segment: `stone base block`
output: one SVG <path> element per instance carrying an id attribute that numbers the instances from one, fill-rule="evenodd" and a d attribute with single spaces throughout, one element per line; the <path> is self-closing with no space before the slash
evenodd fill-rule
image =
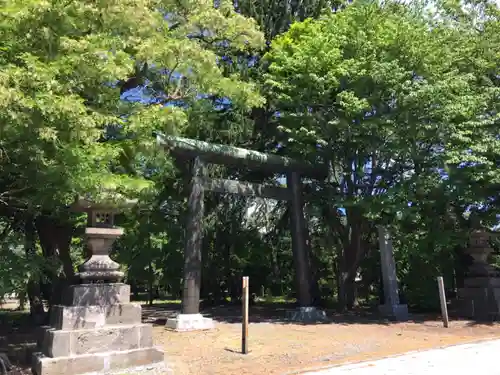
<path id="1" fill-rule="evenodd" d="M 292 310 L 286 312 L 286 318 L 291 321 L 307 323 L 311 323 L 325 321 L 327 318 L 325 311 L 318 309 L 315 307 L 299 307 L 298 309 Z"/>
<path id="2" fill-rule="evenodd" d="M 122 283 L 110 283 L 106 284 L 85 284 L 73 285 L 68 288 L 67 292 L 64 296 L 64 305 L 71 306 L 103 306 L 130 303 L 130 286 Z"/>
<path id="3" fill-rule="evenodd" d="M 488 288 L 500 288 L 500 278 L 496 277 L 469 277 L 464 279 L 464 287 L 467 288 L 475 288 L 479 287 Z"/>
<path id="4" fill-rule="evenodd" d="M 171 318 L 167 320 L 166 327 L 178 331 L 209 330 L 215 328 L 215 325 L 213 319 L 204 317 L 200 314 L 179 314 L 175 318 Z"/>
<path id="5" fill-rule="evenodd" d="M 73 330 L 99 328 L 106 325 L 133 324 L 141 324 L 141 305 L 130 303 L 128 304 L 120 304 L 105 306 L 63 306 L 61 305 L 53 306 L 50 317 L 51 319 L 50 323 L 51 327 L 60 330 Z"/>
<path id="6" fill-rule="evenodd" d="M 108 351 L 123 351 L 149 348 L 153 346 L 152 330 L 152 326 L 148 324 L 138 324 L 136 325 L 106 326 L 98 329 L 66 330 L 56 330 L 52 328 L 45 331 L 42 348 L 43 348 L 43 354 L 53 358 L 62 357 L 66 357 L 98 353 Z"/>
<path id="7" fill-rule="evenodd" d="M 460 302 L 458 311 L 459 315 L 469 318 L 481 320 L 500 320 L 500 287 L 488 286 L 484 286 L 482 287 L 470 287 L 460 288 L 458 291 L 457 296 Z"/>
<path id="8" fill-rule="evenodd" d="M 127 368 L 161 363 L 164 362 L 164 354 L 160 349 L 152 348 L 147 348 L 116 352 L 112 351 L 67 357 L 50 358 L 45 356 L 41 353 L 34 353 L 33 370 L 34 375 L 72 375 L 109 372 Z"/>
<path id="9" fill-rule="evenodd" d="M 386 304 L 382 305 L 379 305 L 379 311 L 383 316 L 393 320 L 400 321 L 404 321 L 408 320 L 408 306 L 405 304 L 395 304 L 393 305 Z"/>

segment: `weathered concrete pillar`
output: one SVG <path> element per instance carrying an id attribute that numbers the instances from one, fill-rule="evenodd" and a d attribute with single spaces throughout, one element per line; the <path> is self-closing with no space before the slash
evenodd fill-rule
<path id="1" fill-rule="evenodd" d="M 198 157 L 193 160 L 191 171 L 190 193 L 188 201 L 187 214 L 185 247 L 184 250 L 184 282 L 181 313 L 175 318 L 167 320 L 167 327 L 180 331 L 207 329 L 213 328 L 213 323 L 212 319 L 206 318 L 199 313 L 202 262 L 201 255 L 202 249 L 203 227 L 204 203 L 204 190 L 199 178 L 205 176 L 205 163 Z"/>
<path id="2" fill-rule="evenodd" d="M 287 177 L 287 185 L 291 192 L 291 226 L 292 248 L 295 266 L 297 291 L 297 297 L 299 304 L 299 309 L 292 311 L 288 314 L 291 320 L 302 321 L 310 321 L 323 320 L 325 317 L 325 312 L 312 307 L 311 288 L 311 275 L 309 257 L 308 229 L 304 214 L 304 203 L 301 180 L 300 176 L 298 172 L 290 172 Z"/>
<path id="3" fill-rule="evenodd" d="M 382 314 L 388 317 L 398 320 L 408 320 L 408 309 L 406 304 L 400 304 L 397 276 L 392 244 L 389 232 L 385 227 L 379 225 L 378 229 L 379 245 L 380 249 L 381 265 L 383 284 L 385 301 L 384 305 L 380 305 L 379 309 Z"/>

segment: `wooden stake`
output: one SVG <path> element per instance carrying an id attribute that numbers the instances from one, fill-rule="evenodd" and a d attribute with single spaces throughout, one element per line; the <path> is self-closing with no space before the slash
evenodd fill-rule
<path id="1" fill-rule="evenodd" d="M 443 322 L 443 326 L 448 329 L 449 323 L 447 307 L 447 303 L 445 293 L 443 277 L 439 276 L 437 278 L 439 294 L 441 309 L 441 313 Z"/>
<path id="2" fill-rule="evenodd" d="M 242 354 L 248 354 L 248 318 L 249 296 L 249 277 L 245 276 L 242 280 Z"/>

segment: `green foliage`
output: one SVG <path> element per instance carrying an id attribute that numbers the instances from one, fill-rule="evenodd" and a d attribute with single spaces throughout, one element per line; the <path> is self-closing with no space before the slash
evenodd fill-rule
<path id="1" fill-rule="evenodd" d="M 338 13 L 326 14 L 321 18 L 293 24 L 289 31 L 275 39 L 265 58 L 270 65 L 266 80 L 269 95 L 280 114 L 276 119 L 287 153 L 311 160 L 323 159 L 333 166 L 329 184 L 338 188 L 334 205 L 346 208 L 348 232 L 362 231 L 344 241 L 344 255 L 356 270 L 358 266 L 352 259 L 362 257 L 363 252 L 354 248 L 353 239 L 366 238 L 374 227 L 363 223 L 385 223 L 393 221 L 399 215 L 410 216 L 419 230 L 418 248 L 432 253 L 439 248 L 449 253 L 450 246 L 464 240 L 453 232 L 464 229 L 446 223 L 459 220 L 467 205 L 487 201 L 486 188 L 471 186 L 471 182 L 490 187 L 497 183 L 497 163 L 500 153 L 498 134 L 498 82 L 493 72 L 498 72 L 498 32 L 498 9 L 490 4 L 487 20 L 469 17 L 458 23 L 445 18 L 430 17 L 425 8 L 394 3 L 359 2 Z M 404 244 L 409 263 L 414 267 L 437 265 L 438 257 L 411 259 L 417 249 Z M 432 223 L 436 214 L 449 228 L 450 237 L 444 237 Z M 448 182 L 440 178 L 440 169 L 450 172 Z M 416 233 L 407 233 L 406 241 L 415 240 Z M 468 168 L 460 168 L 462 162 L 471 163 Z M 429 279 L 436 277 L 436 271 L 430 271 Z M 442 206 L 438 212 L 432 201 Z M 488 53 L 479 53 L 485 47 Z"/>
<path id="2" fill-rule="evenodd" d="M 120 101 L 120 90 L 139 65 L 149 66 L 149 75 L 157 80 L 151 83 L 164 94 L 162 105 L 178 99 L 193 100 L 200 94 L 225 96 L 243 106 L 257 105 L 263 101 L 250 83 L 240 82 L 237 77 L 225 77 L 217 65 L 215 55 L 193 36 L 197 34 L 229 42 L 235 49 L 257 48 L 262 42 L 262 36 L 255 28 L 254 22 L 235 13 L 227 4 L 215 10 L 210 1 L 187 1 L 182 3 L 166 1 L 115 1 L 90 4 L 86 2 L 32 1 L 3 0 L 1 8 L 0 41 L 0 146 L 3 200 L 23 205 L 50 207 L 71 202 L 76 194 L 100 191 L 111 186 L 121 193 L 132 194 L 141 184 L 135 181 L 141 175 L 126 173 L 124 163 L 129 163 L 136 158 L 134 154 L 153 144 L 152 130 L 182 131 L 187 119 L 185 109 L 157 105 L 143 106 Z M 129 136 L 130 140 L 121 142 L 109 137 L 112 129 L 121 129 L 122 136 Z M 170 73 L 159 76 L 160 71 Z"/>
<path id="3" fill-rule="evenodd" d="M 311 181 L 309 189 L 318 193 L 306 204 L 311 243 L 311 269 L 322 299 L 336 297 L 347 306 L 357 275 L 361 276 L 359 296 L 369 301 L 381 289 L 376 225 L 387 225 L 393 234 L 401 288 L 411 307 L 436 308 L 435 276 L 444 275 L 447 285 L 452 285 L 458 268 L 457 255 L 466 244 L 468 222 L 464 213 L 470 205 L 480 206 L 482 223 L 490 226 L 500 206 L 497 196 L 500 185 L 499 95 L 500 25 L 498 6 L 491 1 L 437 1 L 433 8 L 420 1 L 407 5 L 393 1 L 239 1 L 235 10 L 231 1 L 190 0 L 84 1 L 0 0 L 0 221 L 15 228 L 1 244 L 0 293 L 26 289 L 27 280 L 53 281 L 68 264 L 47 254 L 61 254 L 58 242 L 43 257 L 39 242 L 35 252 L 26 252 L 24 226 L 42 216 L 59 219 L 45 231 L 64 224 L 74 229 L 66 208 L 78 196 L 88 195 L 97 200 L 136 199 L 137 204 L 118 219 L 126 234 L 116 244 L 114 255 L 123 266 L 130 283 L 158 290 L 181 297 L 187 184 L 187 159 L 172 157 L 156 147 L 152 130 L 272 152 L 331 166 L 327 181 Z M 250 275 L 253 292 L 271 296 L 294 295 L 294 266 L 286 205 L 245 197 L 207 194 L 203 249 L 203 297 L 214 302 L 239 299 L 240 276 Z M 209 167 L 212 177 L 275 182 L 276 176 L 270 173 L 225 166 Z M 68 235 L 69 254 L 74 264 L 82 263 L 83 242 L 78 239 L 80 226 Z"/>
<path id="4" fill-rule="evenodd" d="M 65 212 L 76 196 L 90 196 L 95 200 L 138 197 L 155 191 L 153 175 L 172 175 L 172 164 L 155 147 L 152 131 L 184 132 L 196 125 L 190 117 L 198 98 L 204 95 L 228 98 L 243 111 L 263 101 L 252 82 L 244 82 L 234 75 L 226 76 L 217 63 L 216 55 L 204 39 L 230 45 L 232 49 L 243 52 L 263 46 L 263 36 L 257 29 L 254 21 L 237 14 L 227 1 L 216 9 L 211 1 L 177 1 L 159 0 L 88 2 L 34 1 L 1 0 L 0 8 L 0 215 L 11 223 L 29 222 L 41 214 L 56 217 L 60 224 L 69 223 Z M 39 275 L 24 273 L 31 261 L 9 253 L 9 263 L 5 263 L 1 273 L 7 276 L 16 263 L 26 265 L 18 268 L 20 279 L 40 280 Z M 149 105 L 122 99 L 133 88 L 144 98 L 156 100 Z M 69 244 L 76 262 L 75 251 L 82 248 L 77 244 Z M 135 240 L 132 249 L 143 245 L 145 239 Z M 151 249 L 163 249 L 153 237 Z"/>
<path id="5" fill-rule="evenodd" d="M 58 270 L 60 265 L 57 259 L 52 258 L 48 259 L 43 256 L 40 248 L 37 248 L 35 254 L 26 254 L 24 247 L 24 241 L 22 233 L 10 231 L 5 231 L 0 243 L 0 257 L 1 261 L 0 272 L 0 297 L 6 294 L 12 294 L 21 295 L 26 292 L 27 280 L 31 278 L 39 279 L 45 283 L 49 282 L 47 275 Z"/>
<path id="6" fill-rule="evenodd" d="M 295 21 L 302 21 L 308 17 L 316 18 L 320 15 L 322 11 L 334 11 L 340 9 L 346 5 L 350 1 L 338 0 L 334 1 L 326 0 L 308 0 L 304 1 L 286 0 L 243 0 L 238 2 L 237 7 L 240 12 L 255 19 L 263 29 L 268 40 L 272 40 L 278 35 L 286 31 L 291 23 Z"/>

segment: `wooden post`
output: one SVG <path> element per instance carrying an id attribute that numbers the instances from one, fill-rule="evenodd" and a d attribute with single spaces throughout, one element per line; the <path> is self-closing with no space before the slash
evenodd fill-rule
<path id="1" fill-rule="evenodd" d="M 249 296 L 249 277 L 244 276 L 242 280 L 242 354 L 248 354 L 248 318 Z"/>
<path id="2" fill-rule="evenodd" d="M 447 303 L 445 293 L 443 277 L 439 276 L 437 279 L 438 284 L 439 294 L 441 309 L 441 313 L 443 322 L 443 326 L 448 329 L 449 323 L 447 307 Z"/>

